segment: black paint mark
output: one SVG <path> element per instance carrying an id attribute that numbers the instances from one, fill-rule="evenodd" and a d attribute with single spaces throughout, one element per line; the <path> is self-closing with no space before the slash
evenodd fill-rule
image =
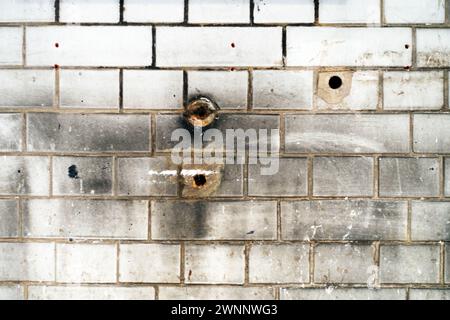
<path id="1" fill-rule="evenodd" d="M 73 165 L 68 168 L 68 176 L 73 179 L 79 179 L 78 172 L 76 165 Z"/>

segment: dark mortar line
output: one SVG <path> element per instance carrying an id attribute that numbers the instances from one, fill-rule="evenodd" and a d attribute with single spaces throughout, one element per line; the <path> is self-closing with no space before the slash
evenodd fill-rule
<path id="1" fill-rule="evenodd" d="M 249 11 L 250 15 L 250 25 L 254 25 L 255 24 L 254 19 L 254 15 L 255 5 L 254 1 L 256 0 L 250 0 L 250 13 Z"/>
<path id="2" fill-rule="evenodd" d="M 184 23 L 183 21 L 182 25 L 188 25 L 189 21 L 189 0 L 184 0 Z"/>
<path id="3" fill-rule="evenodd" d="M 156 68 L 156 38 L 157 34 L 156 31 L 156 27 L 154 26 L 152 26 L 152 67 L 155 68 Z"/>
<path id="4" fill-rule="evenodd" d="M 314 0 L 314 25 L 318 25 L 319 23 L 319 13 L 320 9 L 319 0 Z"/>
<path id="5" fill-rule="evenodd" d="M 120 0 L 119 2 L 119 6 L 120 14 L 119 23 L 122 24 L 124 23 L 124 12 L 125 8 L 124 4 L 124 0 Z"/>

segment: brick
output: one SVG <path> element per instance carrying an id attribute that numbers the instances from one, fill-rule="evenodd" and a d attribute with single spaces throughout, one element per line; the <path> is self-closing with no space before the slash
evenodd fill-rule
<path id="1" fill-rule="evenodd" d="M 411 65 L 412 59 L 412 53 L 411 49 L 406 49 L 405 44 L 412 44 L 412 34 L 411 29 L 405 28 L 345 28 L 323 27 L 287 27 L 287 66 L 356 66 L 360 67 L 379 66 L 400 66 L 402 67 Z M 361 41 L 361 39 L 368 39 L 368 41 Z M 308 46 L 303 45 L 308 42 Z"/>
<path id="2" fill-rule="evenodd" d="M 313 194 L 317 196 L 369 196 L 373 195 L 373 158 L 365 157 L 319 157 L 313 159 Z"/>
<path id="3" fill-rule="evenodd" d="M 156 30 L 157 43 L 156 48 L 156 65 L 159 67 L 177 67 L 182 66 L 186 67 L 195 66 L 201 67 L 240 66 L 282 66 L 282 52 L 281 43 L 282 33 L 280 27 L 262 28 L 230 27 L 194 27 L 190 28 L 178 27 L 157 27 Z"/>
<path id="4" fill-rule="evenodd" d="M 445 186 L 444 187 L 446 196 L 450 196 L 450 158 L 445 158 L 444 167 L 445 165 L 444 172 L 445 173 L 444 182 Z"/>
<path id="5" fill-rule="evenodd" d="M 308 194 L 308 183 L 307 158 L 290 158 L 292 159 L 282 158 L 277 160 L 279 161 L 279 170 L 273 175 L 261 175 L 261 164 L 249 165 L 248 190 L 248 194 L 252 196 L 304 196 Z"/>
<path id="6" fill-rule="evenodd" d="M 447 244 L 446 243 L 445 250 L 445 269 L 444 267 L 445 273 L 445 281 L 446 283 L 450 283 L 450 246 Z"/>
<path id="7" fill-rule="evenodd" d="M 253 107 L 256 109 L 287 109 L 310 110 L 312 107 L 313 91 L 313 71 L 284 71 L 262 70 L 253 72 Z"/>
<path id="8" fill-rule="evenodd" d="M 305 283 L 309 282 L 309 245 L 253 245 L 250 251 L 249 262 L 249 281 L 252 283 Z"/>
<path id="9" fill-rule="evenodd" d="M 297 288 L 291 288 L 281 289 L 281 300 L 406 300 L 406 289 L 378 289 L 356 288 L 335 288 L 331 287 L 329 288 L 307 288 L 303 289 Z"/>
<path id="10" fill-rule="evenodd" d="M 439 195 L 439 160 L 435 158 L 381 158 L 379 162 L 380 173 L 379 190 L 380 196 L 397 196 L 424 197 L 429 196 L 431 197 Z"/>
<path id="11" fill-rule="evenodd" d="M 250 0 L 232 0 L 220 1 L 198 0 L 189 0 L 189 23 L 250 23 Z"/>
<path id="12" fill-rule="evenodd" d="M 119 195 L 147 196 L 151 195 L 166 196 L 176 196 L 178 188 L 177 171 L 178 167 L 172 163 L 169 158 L 163 157 L 158 157 L 154 158 L 118 158 L 118 191 Z"/>
<path id="13" fill-rule="evenodd" d="M 124 109 L 181 109 L 183 106 L 183 71 L 158 70 L 125 70 L 124 73 Z"/>
<path id="14" fill-rule="evenodd" d="M 3 0 L 0 4 L 0 22 L 53 22 L 55 19 L 54 0 L 35 0 L 31 1 L 27 0 Z"/>
<path id="15" fill-rule="evenodd" d="M 162 300 L 274 300 L 273 288 L 253 287 L 227 286 L 199 286 L 172 287 L 159 287 L 159 299 Z"/>
<path id="16" fill-rule="evenodd" d="M 152 239 L 161 240 L 187 240 L 191 239 L 214 240 L 272 240 L 276 239 L 277 231 L 277 220 L 276 215 L 277 209 L 276 202 L 257 201 L 247 202 L 241 201 L 219 202 L 185 201 L 156 201 L 152 203 Z"/>
<path id="17" fill-rule="evenodd" d="M 315 14 L 314 9 L 314 4 L 313 0 L 286 0 L 282 2 L 275 0 L 254 0 L 254 19 L 256 23 L 313 23 Z"/>
<path id="18" fill-rule="evenodd" d="M 381 15 L 380 12 L 380 0 L 367 0 L 363 2 L 359 0 L 346 0 L 342 1 L 330 0 L 320 0 L 319 15 L 319 19 L 320 23 L 356 23 L 379 24 Z"/>
<path id="19" fill-rule="evenodd" d="M 450 28 L 445 29 L 417 29 L 417 46 L 417 65 L 420 67 L 446 67 L 450 66 Z"/>
<path id="20" fill-rule="evenodd" d="M 449 228 L 450 222 L 450 202 L 423 202 L 415 201 L 412 202 L 411 233 L 411 238 L 414 240 L 435 240 L 450 241 L 450 232 Z"/>
<path id="21" fill-rule="evenodd" d="M 249 129 L 256 130 L 257 132 L 261 129 L 266 129 L 268 137 L 266 135 L 269 146 L 269 150 L 271 150 L 270 145 L 271 139 L 275 139 L 278 135 L 274 130 L 279 129 L 280 125 L 278 115 L 253 115 L 231 114 L 221 114 L 219 118 L 214 121 L 208 128 L 218 129 L 225 137 L 227 129 L 241 129 L 245 131 Z M 188 129 L 191 131 L 191 135 L 193 138 L 193 131 L 181 115 L 156 115 L 156 151 L 172 151 L 172 148 L 177 145 L 180 141 L 171 141 L 171 136 L 173 131 L 179 128 Z M 247 147 L 256 147 L 254 141 L 246 142 Z M 279 150 L 278 141 L 273 147 L 274 150 Z"/>
<path id="22" fill-rule="evenodd" d="M 150 120 L 148 116 L 142 115 L 109 115 L 51 114 L 28 114 L 27 120 L 28 134 L 28 150 L 33 151 L 45 151 L 96 152 L 106 152 L 149 151 L 150 147 Z"/>
<path id="23" fill-rule="evenodd" d="M 26 44 L 27 50 L 27 64 L 31 66 L 52 66 L 56 64 L 62 66 L 147 66 L 152 64 L 152 32 L 151 27 L 143 26 L 46 26 L 42 27 L 28 27 Z"/>
<path id="24" fill-rule="evenodd" d="M 21 131 L 22 129 L 22 114 L 8 114 L 2 113 L 0 116 L 0 151 L 6 152 L 9 151 L 18 151 L 22 149 L 21 145 L 22 145 Z"/>
<path id="25" fill-rule="evenodd" d="M 8 157 L 0 157 L 0 181 L 3 181 L 0 185 L 0 194 L 5 195 L 27 195 L 44 196 L 49 194 L 49 174 L 50 176 L 49 159 L 46 157 L 18 157 L 20 156 Z"/>
<path id="26" fill-rule="evenodd" d="M 414 150 L 415 152 L 438 153 L 450 153 L 450 115 L 444 114 L 414 114 L 413 119 L 414 137 L 413 135 Z"/>
<path id="27" fill-rule="evenodd" d="M 53 195 L 112 195 L 112 158 L 108 157 L 53 157 Z"/>
<path id="28" fill-rule="evenodd" d="M 384 110 L 440 110 L 444 105 L 444 76 L 443 72 L 386 72 L 384 75 Z"/>
<path id="29" fill-rule="evenodd" d="M 5 300 L 23 300 L 24 298 L 24 290 L 22 286 L 17 285 L 15 286 L 0 286 L 0 300 L 4 301 Z"/>
<path id="30" fill-rule="evenodd" d="M 148 231 L 148 205 L 147 201 L 102 200 L 40 199 L 34 199 L 23 202 L 23 216 L 24 232 L 26 237 L 35 238 L 68 238 L 83 239 L 87 238 L 96 239 L 122 239 L 143 240 L 147 239 Z"/>
<path id="31" fill-rule="evenodd" d="M 55 260 L 54 255 L 55 249 L 55 245 L 50 243 L 0 243 L 0 264 L 2 267 L 0 270 L 0 281 L 54 281 L 55 277 Z"/>
<path id="32" fill-rule="evenodd" d="M 342 110 L 346 109 L 357 110 L 374 110 L 378 107 L 379 93 L 379 79 L 378 72 L 374 71 L 358 71 L 354 72 L 348 71 L 340 72 L 319 72 L 318 77 L 318 87 L 316 95 L 316 104 L 319 109 L 325 109 Z M 342 86 L 336 90 L 330 86 L 330 80 L 335 77 L 339 77 L 342 82 Z"/>
<path id="33" fill-rule="evenodd" d="M 105 286 L 37 286 L 33 285 L 28 287 L 28 299 L 31 300 L 153 300 L 155 296 L 155 289 L 152 287 L 143 287 Z"/>
<path id="34" fill-rule="evenodd" d="M 0 88 L 0 106 L 3 107 L 17 108 L 24 107 L 50 107 L 54 105 L 55 79 L 54 71 L 48 70 L 11 70 L 0 70 L 0 81 L 2 85 Z"/>
<path id="35" fill-rule="evenodd" d="M 445 1 L 437 0 L 386 0 L 384 4 L 384 11 L 385 21 L 388 23 L 445 23 Z"/>
<path id="36" fill-rule="evenodd" d="M 57 244 L 56 251 L 57 260 L 56 273 L 56 279 L 58 282 L 81 283 L 116 283 L 116 264 L 117 258 L 115 245 L 109 245 L 69 244 Z"/>
<path id="37" fill-rule="evenodd" d="M 446 289 L 416 289 L 412 288 L 409 292 L 409 300 L 450 300 L 450 290 Z"/>
<path id="38" fill-rule="evenodd" d="M 369 245 L 331 244 L 319 244 L 314 249 L 315 262 L 314 265 L 314 283 L 356 283 L 371 284 L 372 268 L 376 266 L 373 259 L 374 247 Z"/>
<path id="39" fill-rule="evenodd" d="M 101 23 L 115 23 L 119 22 L 120 16 L 120 6 L 118 0 L 98 0 L 94 2 L 87 0 L 60 0 L 60 21 L 63 22 L 90 23 L 88 22 Z"/>
<path id="40" fill-rule="evenodd" d="M 383 283 L 439 283 L 439 271 L 440 251 L 438 246 L 432 245 L 410 245 L 412 246 L 396 245 L 386 246 L 382 245 L 380 251 L 380 281 Z"/>
<path id="41" fill-rule="evenodd" d="M 400 153 L 409 151 L 409 115 L 287 115 L 285 119 L 285 124 L 286 135 L 285 140 L 286 152 L 291 153 L 295 152 L 300 153 L 321 152 L 332 153 L 370 153 L 379 152 Z"/>
<path id="42" fill-rule="evenodd" d="M 209 283 L 232 284 L 244 284 L 244 247 L 239 245 L 187 245 L 185 249 L 185 279 L 186 283 L 196 284 Z"/>
<path id="43" fill-rule="evenodd" d="M 184 0 L 167 0 L 163 1 L 155 0 L 125 0 L 124 3 L 125 7 L 124 14 L 124 20 L 130 22 L 143 22 L 141 23 L 150 22 L 169 23 L 184 22 Z"/>
<path id="44" fill-rule="evenodd" d="M 0 27 L 0 37 L 2 40 L 2 45 L 0 48 L 0 65 L 21 65 L 23 61 L 22 60 L 22 53 L 23 33 L 22 28 L 18 27 Z"/>
<path id="45" fill-rule="evenodd" d="M 18 205 L 15 200 L 0 200 L 0 238 L 18 237 L 20 232 L 19 229 L 19 220 Z"/>
<path id="46" fill-rule="evenodd" d="M 119 282 L 149 283 L 179 283 L 180 279 L 180 245 L 144 244 L 134 244 L 126 245 L 120 245 L 119 266 Z"/>
<path id="47" fill-rule="evenodd" d="M 213 100 L 222 109 L 247 109 L 248 75 L 248 71 L 235 71 L 231 72 L 225 71 L 188 71 L 188 90 L 189 100 L 197 96 L 206 96 Z"/>
<path id="48" fill-rule="evenodd" d="M 305 241 L 316 240 L 406 240 L 407 209 L 407 205 L 406 201 L 398 202 L 375 201 L 357 200 L 329 200 L 325 201 L 303 201 L 281 202 L 281 221 L 282 239 L 287 240 L 301 240 Z"/>
<path id="49" fill-rule="evenodd" d="M 60 75 L 60 103 L 62 107 L 71 108 L 101 108 L 110 109 L 119 107 L 119 70 L 61 70 Z"/>

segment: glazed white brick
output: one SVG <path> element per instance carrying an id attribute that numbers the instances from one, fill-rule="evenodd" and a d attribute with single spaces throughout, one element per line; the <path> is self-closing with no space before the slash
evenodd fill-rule
<path id="1" fill-rule="evenodd" d="M 373 281 L 376 277 L 374 271 L 376 268 L 373 256 L 375 248 L 369 245 L 333 244 L 320 244 L 314 248 L 314 254 L 315 258 L 314 267 L 314 282 L 319 283 L 360 283 L 374 285 Z"/>
<path id="2" fill-rule="evenodd" d="M 124 70 L 123 81 L 124 109 L 181 109 L 183 105 L 183 71 L 145 70 Z"/>
<path id="3" fill-rule="evenodd" d="M 423 202 L 415 201 L 412 202 L 411 215 L 411 236 L 412 240 L 422 241 L 433 240 L 450 241 L 450 202 Z"/>
<path id="4" fill-rule="evenodd" d="M 414 152 L 437 153 L 450 153 L 450 115 L 446 114 L 415 114 L 413 122 L 414 130 L 414 135 L 413 139 L 414 143 Z"/>
<path id="5" fill-rule="evenodd" d="M 24 298 L 24 288 L 21 286 L 17 285 L 15 286 L 0 286 L 0 299 L 1 301 L 10 300 L 12 301 L 17 300 L 23 300 Z"/>
<path id="6" fill-rule="evenodd" d="M 282 1 L 276 0 L 254 0 L 254 21 L 257 23 L 313 23 L 315 18 L 314 1 L 312 0 L 286 0 Z"/>
<path id="7" fill-rule="evenodd" d="M 120 16 L 120 7 L 119 0 L 98 0 L 94 1 L 90 0 L 60 0 L 60 22 L 93 23 L 115 23 L 119 22 Z"/>
<path id="8" fill-rule="evenodd" d="M 152 28 L 145 26 L 47 26 L 43 27 L 27 27 L 27 50 L 27 64 L 31 66 L 52 66 L 56 64 L 62 66 L 147 66 L 152 64 Z"/>
<path id="9" fill-rule="evenodd" d="M 384 11 L 385 21 L 388 23 L 445 23 L 445 1 L 441 0 L 384 0 Z"/>
<path id="10" fill-rule="evenodd" d="M 77 283 L 116 283 L 116 274 L 117 250 L 116 245 L 62 244 L 57 244 L 56 253 L 57 261 L 56 270 L 56 279 L 58 282 Z"/>
<path id="11" fill-rule="evenodd" d="M 413 245 L 409 246 L 395 245 L 390 246 L 381 246 L 380 253 L 380 281 L 383 283 L 439 283 L 439 278 L 440 250 L 439 246 L 433 245 Z"/>
<path id="12" fill-rule="evenodd" d="M 274 300 L 274 291 L 272 288 L 262 287 L 219 286 L 199 286 L 172 287 L 159 287 L 159 299 L 162 300 Z"/>
<path id="13" fill-rule="evenodd" d="M 313 93 L 313 71 L 274 71 L 269 70 L 265 71 L 253 71 L 253 107 L 256 109 L 287 109 L 310 110 L 312 107 Z"/>
<path id="14" fill-rule="evenodd" d="M 55 244 L 51 243 L 0 243 L 0 264 L 3 268 L 0 268 L 0 281 L 55 281 Z"/>
<path id="15" fill-rule="evenodd" d="M 157 0 L 125 0 L 124 5 L 125 5 L 124 20 L 128 22 L 139 22 L 144 23 L 148 22 L 163 23 L 175 23 L 184 21 L 184 4 L 185 0 L 163 0 L 165 1 Z"/>
<path id="16" fill-rule="evenodd" d="M 356 23 L 379 24 L 381 16 L 380 11 L 380 0 L 363 0 L 365 1 L 357 0 L 321 0 L 319 3 L 319 19 L 320 23 Z"/>
<path id="17" fill-rule="evenodd" d="M 450 300 L 450 290 L 446 289 L 415 289 L 411 288 L 409 294 L 409 300 Z"/>
<path id="18" fill-rule="evenodd" d="M 377 71 L 358 71 L 356 72 L 320 72 L 318 76 L 318 87 L 316 97 L 316 104 L 319 109 L 325 109 L 342 110 L 346 109 L 357 110 L 374 110 L 377 108 L 379 100 L 379 76 Z M 336 76 L 340 77 L 343 82 L 342 87 L 336 90 L 330 87 L 329 83 L 331 78 Z"/>
<path id="19" fill-rule="evenodd" d="M 236 245 L 187 245 L 185 249 L 185 279 L 186 283 L 199 284 L 207 283 L 230 284 L 244 284 L 244 246 Z"/>
<path id="20" fill-rule="evenodd" d="M 249 262 L 249 281 L 252 283 L 305 283 L 309 282 L 309 245 L 300 244 L 298 245 L 253 245 L 250 251 Z"/>
<path id="21" fill-rule="evenodd" d="M 59 75 L 60 79 L 60 100 L 61 107 L 70 108 L 119 108 L 119 70 L 61 70 Z"/>
<path id="22" fill-rule="evenodd" d="M 4 156 L 0 158 L 0 195 L 27 195 L 44 196 L 49 194 L 49 178 L 50 174 L 49 161 L 48 157 L 24 157 L 14 156 L 10 157 Z"/>
<path id="23" fill-rule="evenodd" d="M 249 23 L 250 19 L 250 0 L 189 0 L 189 23 Z"/>
<path id="24" fill-rule="evenodd" d="M 55 0 L 2 0 L 0 3 L 0 22 L 53 22 L 55 19 L 55 6 L 54 8 Z"/>
<path id="25" fill-rule="evenodd" d="M 119 282 L 146 283 L 179 283 L 180 279 L 180 245 L 151 244 L 120 244 L 119 267 Z"/>
<path id="26" fill-rule="evenodd" d="M 148 201 L 88 200 L 52 199 L 53 200 L 41 199 L 34 199 L 23 202 L 23 221 L 25 237 L 36 238 L 52 238 L 99 239 L 97 238 L 143 240 L 147 239 L 148 231 Z"/>
<path id="27" fill-rule="evenodd" d="M 248 97 L 247 95 L 248 89 L 248 71 L 193 71 L 188 73 L 188 94 L 190 99 L 200 95 L 206 96 L 212 99 L 222 109 L 246 109 Z"/>
<path id="28" fill-rule="evenodd" d="M 157 41 L 156 48 L 157 67 L 173 67 L 182 66 L 186 67 L 195 66 L 201 67 L 240 66 L 282 66 L 282 49 L 281 45 L 282 37 L 282 29 L 278 27 L 257 28 L 237 27 L 194 27 L 190 28 L 180 27 L 157 27 L 156 32 Z"/>
<path id="29" fill-rule="evenodd" d="M 405 47 L 408 43 L 410 47 L 412 43 L 412 31 L 408 28 L 345 28 L 323 27 L 287 27 L 287 66 L 357 66 L 361 67 L 378 66 L 410 66 L 412 62 L 412 50 Z M 367 39 L 367 41 L 361 41 L 361 39 Z"/>
<path id="30" fill-rule="evenodd" d="M 154 300 L 155 296 L 155 289 L 152 287 L 135 287 L 113 286 L 28 286 L 28 299 L 31 300 Z"/>
<path id="31" fill-rule="evenodd" d="M 5 65 L 21 65 L 23 60 L 22 59 L 22 53 L 23 33 L 22 28 L 16 27 L 0 27 L 0 39 L 2 39 L 2 46 L 0 46 L 0 66 Z"/>
<path id="32" fill-rule="evenodd" d="M 0 108 L 41 107 L 51 107 L 54 103 L 55 79 L 55 73 L 51 70 L 13 70 L 0 70 L 0 83 L 2 84 L 0 87 Z"/>
<path id="33" fill-rule="evenodd" d="M 21 139 L 22 121 L 22 114 L 0 114 L 0 151 L 17 151 L 21 150 L 22 138 Z"/>
<path id="34" fill-rule="evenodd" d="M 313 159 L 313 194 L 317 196 L 371 196 L 373 193 L 373 158 L 365 157 L 319 157 Z"/>
<path id="35" fill-rule="evenodd" d="M 282 300 L 406 300 L 406 289 L 378 289 L 356 288 L 337 288 L 329 287 L 327 288 L 306 288 L 302 289 L 298 288 L 293 288 L 281 289 L 280 298 Z"/>
<path id="36" fill-rule="evenodd" d="M 4 238 L 15 237 L 19 236 L 19 224 L 18 203 L 14 200 L 0 200 L 0 238 Z"/>
<path id="37" fill-rule="evenodd" d="M 417 63 L 419 67 L 446 67 L 450 66 L 450 28 L 445 29 L 417 29 L 417 45 Z"/>
<path id="38" fill-rule="evenodd" d="M 384 110 L 440 110 L 444 105 L 444 76 L 443 72 L 386 72 L 384 75 Z"/>

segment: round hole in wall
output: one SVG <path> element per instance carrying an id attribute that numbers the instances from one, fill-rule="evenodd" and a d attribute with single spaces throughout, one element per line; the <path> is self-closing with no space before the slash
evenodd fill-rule
<path id="1" fill-rule="evenodd" d="M 198 174 L 193 177 L 195 186 L 197 187 L 201 187 L 205 185 L 207 181 L 206 178 L 207 177 L 203 174 Z"/>
<path id="2" fill-rule="evenodd" d="M 338 76 L 332 76 L 329 80 L 329 84 L 330 88 L 335 90 L 340 88 L 341 87 L 343 83 L 342 79 Z"/>
<path id="3" fill-rule="evenodd" d="M 191 124 L 196 127 L 205 127 L 209 125 L 216 119 L 219 108 L 211 99 L 204 97 L 198 97 L 193 99 L 192 99 L 185 109 L 184 116 L 187 121 Z"/>

